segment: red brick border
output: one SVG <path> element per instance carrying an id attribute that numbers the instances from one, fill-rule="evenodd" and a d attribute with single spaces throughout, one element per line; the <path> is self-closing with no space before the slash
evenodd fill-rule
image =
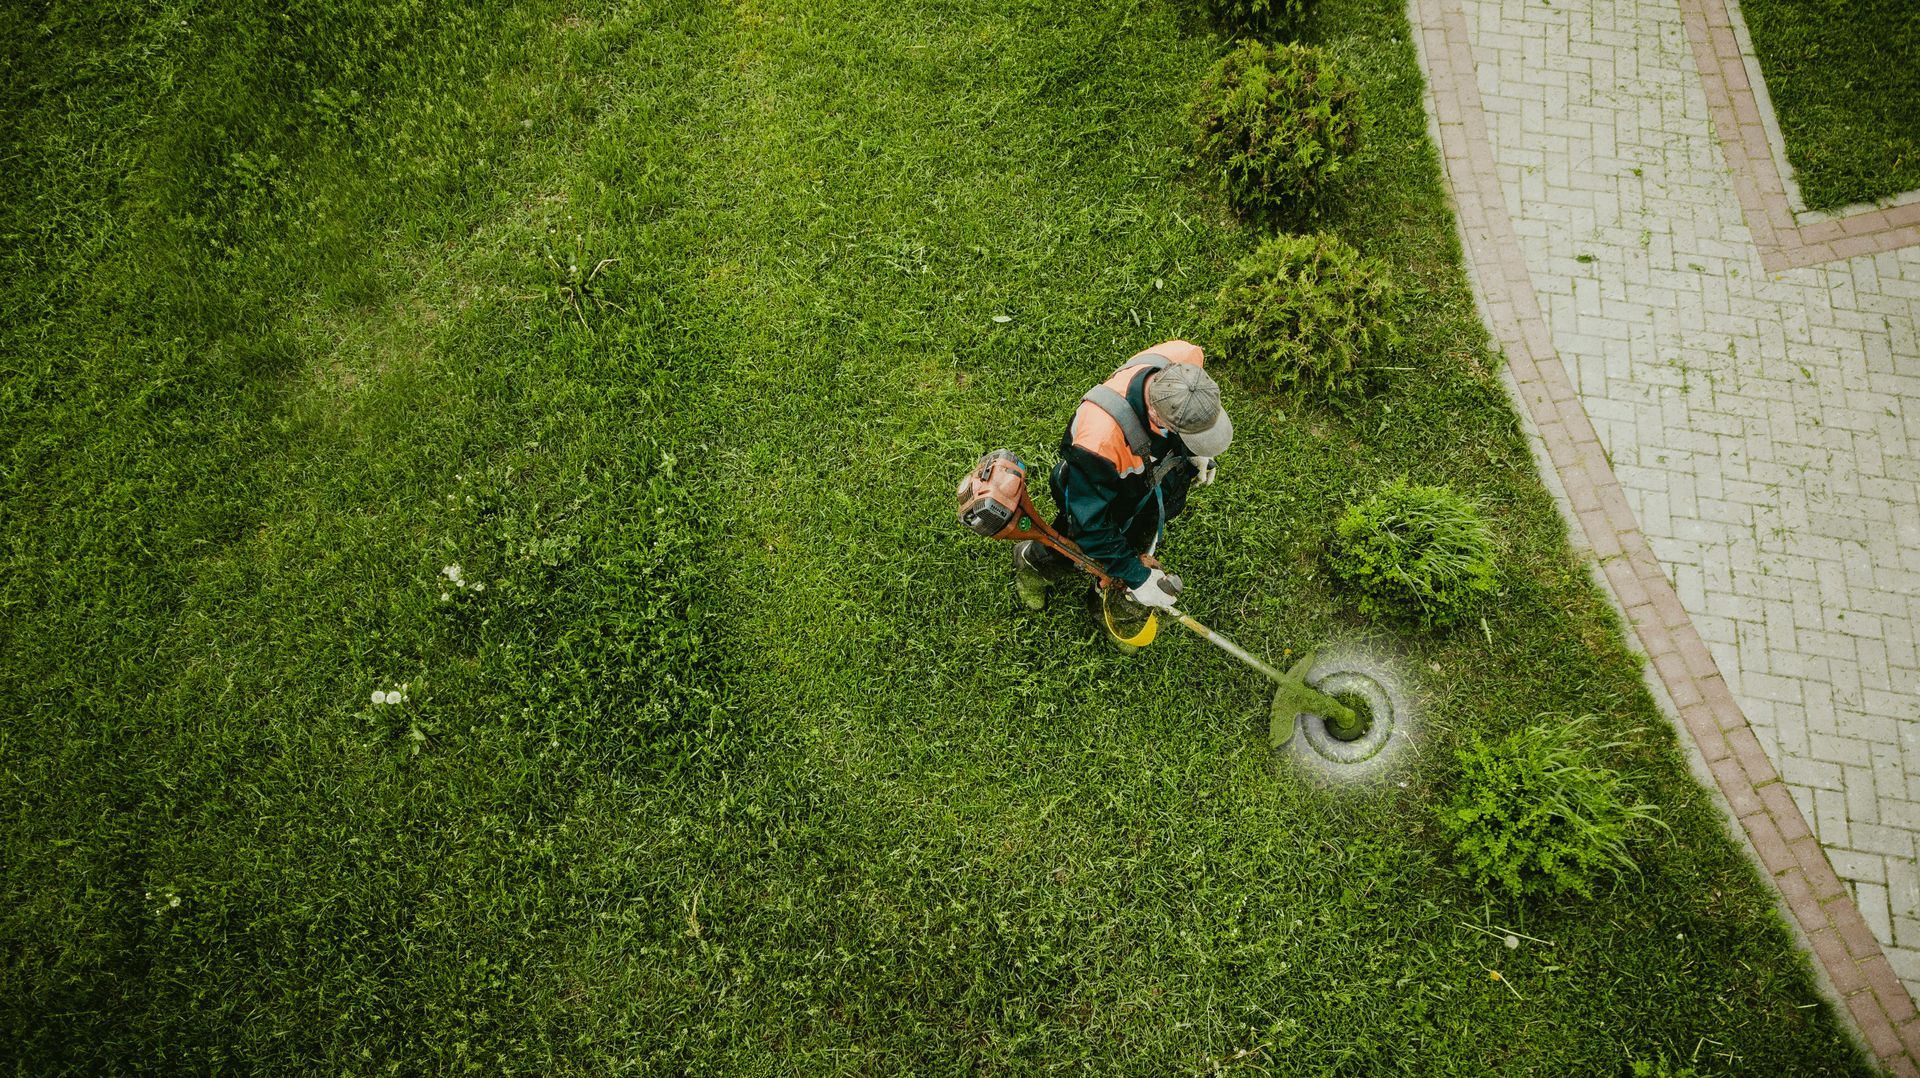
<path id="1" fill-rule="evenodd" d="M 1765 874 L 1798 924 L 1862 1039 L 1891 1073 L 1920 1076 L 1920 1016 L 1757 738 L 1649 546 L 1551 340 L 1495 167 L 1460 0 L 1410 0 L 1429 85 L 1429 105 L 1440 132 L 1440 151 L 1464 249 L 1474 272 L 1484 315 L 1505 356 L 1576 519 L 1685 728 L 1707 763 Z M 1720 0 L 1680 0 L 1684 11 Z"/>
<path id="2" fill-rule="evenodd" d="M 1677 0 L 1700 73 L 1712 122 L 1733 177 L 1736 192 L 1765 269 L 1775 271 L 1887 251 L 1920 244 L 1920 203 L 1873 208 L 1801 223 L 1787 196 L 1786 186 L 1764 126 L 1732 20 L 1724 0 Z"/>

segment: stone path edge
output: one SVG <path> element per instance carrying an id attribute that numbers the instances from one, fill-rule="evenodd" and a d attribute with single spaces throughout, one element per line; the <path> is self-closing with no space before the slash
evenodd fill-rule
<path id="1" fill-rule="evenodd" d="M 1600 563 L 1604 580 L 1640 641 L 1650 665 L 1716 782 L 1764 874 L 1808 941 L 1814 958 L 1867 1048 L 1893 1074 L 1920 1076 L 1920 1014 L 1758 740 L 1644 536 L 1551 339 L 1501 187 L 1485 122 L 1466 21 L 1457 0 L 1409 0 L 1409 15 L 1428 80 L 1427 98 L 1458 229 L 1485 320 L 1506 355 L 1509 372 L 1563 488 L 1574 519 Z M 1691 33 L 1700 9 L 1719 0 L 1680 0 Z M 1782 190 L 1777 203 L 1796 230 Z M 1715 130 L 1729 130 L 1715 113 Z M 1748 189 L 1740 197 L 1751 215 Z M 1729 61 L 1741 64 L 1736 46 Z"/>
<path id="2" fill-rule="evenodd" d="M 1760 254 L 1762 265 L 1771 272 L 1887 251 L 1920 244 L 1920 202 L 1871 207 L 1839 215 L 1796 215 L 1788 195 L 1787 182 L 1766 130 L 1768 121 L 1751 81 L 1741 42 L 1744 32 L 1723 0 L 1676 0 L 1700 73 L 1714 131 L 1719 139 L 1747 225 Z"/>

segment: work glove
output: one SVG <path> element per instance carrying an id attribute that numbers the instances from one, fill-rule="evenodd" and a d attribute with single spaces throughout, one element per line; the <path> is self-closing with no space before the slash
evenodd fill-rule
<path id="1" fill-rule="evenodd" d="M 1213 457 L 1193 457 L 1192 461 L 1197 471 L 1195 483 L 1202 486 L 1212 484 L 1216 477 L 1216 469 Z"/>
<path id="2" fill-rule="evenodd" d="M 1168 574 L 1158 568 L 1150 569 L 1150 576 L 1141 586 L 1129 588 L 1129 596 L 1135 601 L 1145 606 L 1166 609 L 1174 606 L 1182 589 L 1180 578 Z"/>

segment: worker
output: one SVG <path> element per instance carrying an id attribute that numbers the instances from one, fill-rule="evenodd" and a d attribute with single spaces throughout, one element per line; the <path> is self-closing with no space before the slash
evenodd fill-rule
<path id="1" fill-rule="evenodd" d="M 1173 607 L 1178 588 L 1154 557 L 1163 526 L 1183 511 L 1192 484 L 1209 485 L 1215 477 L 1215 458 L 1229 446 L 1234 429 L 1221 404 L 1219 385 L 1204 371 L 1204 350 L 1189 342 L 1174 339 L 1139 353 L 1081 399 L 1061 441 L 1060 459 L 1049 476 L 1052 495 L 1059 512 L 1052 525 L 1126 587 L 1123 594 L 1094 587 L 1088 599 L 1110 640 L 1125 653 L 1139 650 L 1126 640 L 1144 628 L 1153 609 Z M 1072 562 L 1038 541 L 1026 540 L 1014 546 L 1015 588 L 1030 609 L 1045 608 L 1047 584 L 1073 574 Z"/>

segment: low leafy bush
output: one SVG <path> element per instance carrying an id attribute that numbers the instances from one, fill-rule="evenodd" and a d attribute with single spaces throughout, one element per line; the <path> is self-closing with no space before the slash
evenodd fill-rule
<path id="1" fill-rule="evenodd" d="M 1472 503 L 1446 487 L 1413 485 L 1403 477 L 1390 482 L 1371 498 L 1349 507 L 1337 522 L 1328 557 L 1334 575 L 1359 590 L 1358 608 L 1364 615 L 1413 619 L 1424 628 L 1452 624 L 1469 612 L 1480 598 L 1493 590 L 1496 579 L 1490 531 Z"/>
<path id="2" fill-rule="evenodd" d="M 1243 260 L 1213 300 L 1215 345 L 1227 361 L 1260 382 L 1281 390 L 1338 402 L 1358 394 L 1365 386 L 1371 361 L 1395 348 L 1400 340 L 1393 318 L 1399 294 L 1383 262 L 1365 257 L 1333 235 L 1273 235 Z"/>
<path id="3" fill-rule="evenodd" d="M 1199 130 L 1196 151 L 1197 166 L 1216 179 L 1225 195 L 1237 206 L 1249 210 L 1311 211 L 1316 200 L 1353 159 L 1360 147 L 1364 114 L 1359 87 L 1330 53 L 1316 47 L 1288 44 L 1272 47 L 1249 39 L 1219 60 L 1201 85 L 1190 112 Z"/>
<path id="4" fill-rule="evenodd" d="M 1230 32 L 1270 37 L 1290 37 L 1304 25 L 1314 6 L 1313 0 L 1212 0 L 1212 8 L 1216 21 Z"/>
<path id="5" fill-rule="evenodd" d="M 1477 739 L 1456 755 L 1463 769 L 1456 794 L 1439 812 L 1439 823 L 1459 862 L 1460 871 L 1483 889 L 1498 889 L 1512 896 L 1577 894 L 1592 898 L 1595 879 L 1635 869 L 1626 844 L 1641 822 L 1662 825 L 1652 805 L 1638 801 L 1626 777 L 1594 760 L 1599 753 L 1618 747 L 1618 743 L 1594 745 L 1590 737 L 1591 715 L 1565 721 L 1549 716 L 1491 744 Z"/>

